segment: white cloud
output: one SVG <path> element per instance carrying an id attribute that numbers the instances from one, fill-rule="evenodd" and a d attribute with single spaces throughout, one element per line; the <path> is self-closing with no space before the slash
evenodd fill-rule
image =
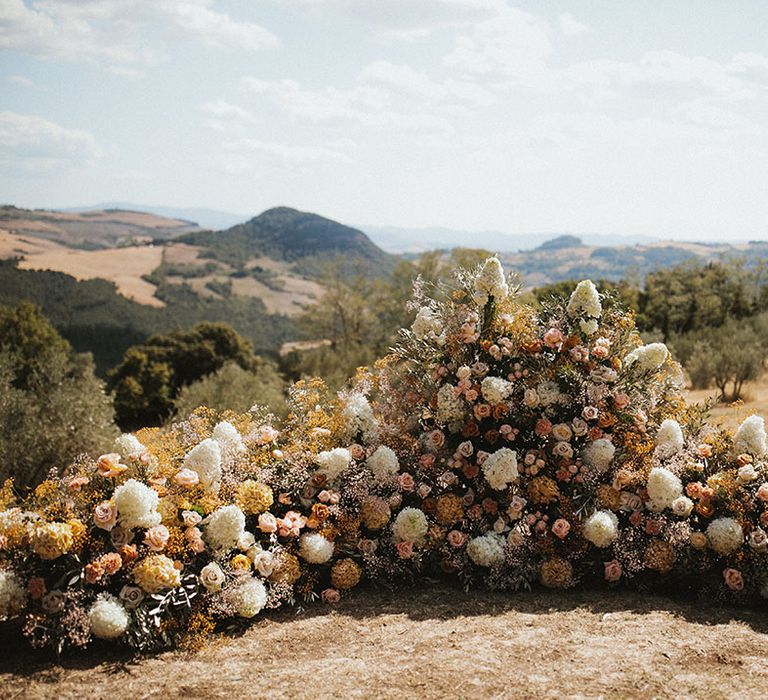
<path id="1" fill-rule="evenodd" d="M 590 31 L 590 26 L 579 21 L 570 13 L 562 13 L 558 19 L 560 29 L 565 36 L 574 36 L 585 33 Z"/>
<path id="2" fill-rule="evenodd" d="M 215 0 L 41 0 L 27 4 L 22 0 L 3 0 L 0 4 L 0 48 L 11 49 L 48 59 L 104 61 L 112 65 L 146 65 L 157 61 L 166 50 L 168 40 L 180 36 L 211 46 L 234 46 L 244 49 L 272 48 L 279 45 L 279 38 L 254 22 L 242 22 L 212 8 Z"/>
<path id="3" fill-rule="evenodd" d="M 324 163 L 330 161 L 348 163 L 353 161 L 347 153 L 340 150 L 319 146 L 304 146 L 283 144 L 274 142 L 268 142 L 252 138 L 243 138 L 225 142 L 222 147 L 228 151 L 239 153 L 248 152 L 261 154 L 275 157 L 281 160 L 297 163 L 316 162 Z"/>
<path id="4" fill-rule="evenodd" d="M 26 87 L 30 87 L 34 86 L 34 81 L 27 77 L 22 75 L 8 75 L 8 81 L 21 86 Z"/>
<path id="5" fill-rule="evenodd" d="M 4 110 L 0 115 L 0 163 L 7 167 L 16 167 L 28 170 L 44 170 L 87 163 L 103 155 L 94 137 L 87 131 L 70 129 L 38 116 L 19 114 Z"/>

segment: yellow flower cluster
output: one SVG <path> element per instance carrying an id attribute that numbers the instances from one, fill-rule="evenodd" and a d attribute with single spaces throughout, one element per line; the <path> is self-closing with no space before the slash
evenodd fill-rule
<path id="1" fill-rule="evenodd" d="M 164 555 L 160 554 L 149 556 L 137 563 L 133 571 L 134 581 L 147 593 L 157 593 L 161 591 L 177 587 L 180 583 L 180 573 L 171 559 Z"/>
<path id="2" fill-rule="evenodd" d="M 274 495 L 272 489 L 266 484 L 249 479 L 240 484 L 237 490 L 236 502 L 246 515 L 257 515 L 267 511 L 272 505 L 274 501 Z"/>
<path id="3" fill-rule="evenodd" d="M 52 523 L 47 523 L 37 526 L 32 533 L 31 544 L 36 554 L 45 560 L 50 560 L 55 559 L 70 551 L 74 544 L 74 536 L 72 527 L 67 523 L 56 522 Z"/>

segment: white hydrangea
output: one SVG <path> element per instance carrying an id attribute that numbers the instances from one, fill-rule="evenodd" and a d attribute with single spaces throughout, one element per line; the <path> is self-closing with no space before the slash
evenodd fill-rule
<path id="1" fill-rule="evenodd" d="M 399 470 L 399 462 L 397 457 L 392 449 L 385 445 L 381 445 L 366 459 L 366 466 L 374 475 L 380 481 L 385 479 L 389 476 L 396 474 Z"/>
<path id="2" fill-rule="evenodd" d="M 226 592 L 226 599 L 229 605 L 236 611 L 238 615 L 244 618 L 251 618 L 258 614 L 266 605 L 267 601 L 267 593 L 264 584 L 257 578 L 252 577 L 240 581 L 235 585 L 229 587 Z"/>
<path id="3" fill-rule="evenodd" d="M 597 288 L 591 280 L 582 280 L 576 287 L 569 300 L 567 307 L 567 312 L 570 317 L 588 316 L 594 319 L 599 318 L 602 313 L 602 307 L 599 294 Z"/>
<path id="4" fill-rule="evenodd" d="M 222 473 L 221 465 L 222 461 L 221 447 L 216 440 L 209 438 L 202 441 L 191 450 L 184 458 L 183 468 L 189 469 L 197 473 L 201 484 L 203 488 L 217 491 L 220 484 Z"/>
<path id="5" fill-rule="evenodd" d="M 221 421 L 213 428 L 212 438 L 218 443 L 222 453 L 231 459 L 246 452 L 246 448 L 241 435 L 235 426 L 231 423 L 227 421 Z"/>
<path id="6" fill-rule="evenodd" d="M 504 490 L 519 477 L 516 452 L 507 448 L 501 448 L 486 458 L 482 465 L 483 474 L 490 487 L 496 490 Z"/>
<path id="7" fill-rule="evenodd" d="M 428 523 L 425 513 L 419 509 L 411 507 L 406 507 L 399 512 L 392 526 L 393 532 L 397 540 L 402 541 L 416 542 L 421 540 L 427 534 L 428 528 Z"/>
<path id="8" fill-rule="evenodd" d="M 650 344 L 641 346 L 630 352 L 625 358 L 624 363 L 626 367 L 631 367 L 639 372 L 644 373 L 658 370 L 667 360 L 669 356 L 669 351 L 666 345 L 662 343 L 652 343 Z"/>
<path id="9" fill-rule="evenodd" d="M 678 453 L 684 448 L 684 438 L 681 426 L 675 419 L 666 419 L 661 424 L 657 432 L 655 440 L 658 454 L 663 458 L 668 458 Z"/>
<path id="10" fill-rule="evenodd" d="M 0 569 L 0 622 L 16 617 L 25 609 L 27 602 L 27 590 L 22 584 L 21 580 L 15 572 L 7 569 Z"/>
<path id="11" fill-rule="evenodd" d="M 481 392 L 484 399 L 491 404 L 499 404 L 511 394 L 513 387 L 512 383 L 502 378 L 493 376 L 489 376 L 484 378 L 481 384 Z"/>
<path id="12" fill-rule="evenodd" d="M 598 323 L 596 319 L 580 319 L 579 326 L 583 334 L 590 336 L 597 333 L 599 327 Z"/>
<path id="13" fill-rule="evenodd" d="M 464 416 L 464 409 L 462 401 L 456 394 L 452 385 L 448 384 L 444 384 L 439 390 L 437 394 L 437 420 L 443 424 L 447 424 L 462 420 Z"/>
<path id="14" fill-rule="evenodd" d="M 331 450 L 320 452 L 317 456 L 316 461 L 320 468 L 319 471 L 324 474 L 329 482 L 333 482 L 342 472 L 348 468 L 351 460 L 351 455 L 348 449 L 344 448 L 335 448 Z"/>
<path id="15" fill-rule="evenodd" d="M 127 529 L 138 528 L 149 528 L 160 524 L 162 518 L 157 509 L 159 502 L 159 495 L 154 489 L 134 479 L 130 479 L 115 489 L 112 499 L 117 509 L 119 522 L 122 527 Z"/>
<path id="16" fill-rule="evenodd" d="M 245 530 L 245 515 L 237 505 L 228 505 L 219 508 L 209 515 L 201 522 L 204 527 L 204 536 L 209 545 L 217 550 L 226 551 L 234 549 Z"/>
<path id="17" fill-rule="evenodd" d="M 127 628 L 130 620 L 128 612 L 117 598 L 107 593 L 101 593 L 88 611 L 90 630 L 95 637 L 103 639 L 115 639 L 123 634 Z"/>
<path id="18" fill-rule="evenodd" d="M 561 400 L 562 394 L 558 384 L 553 381 L 541 382 L 535 389 L 539 402 L 539 404 L 543 406 L 548 406 L 552 404 L 557 403 Z"/>
<path id="19" fill-rule="evenodd" d="M 671 507 L 673 502 L 683 494 L 683 486 L 680 478 L 668 469 L 663 467 L 654 467 L 650 473 L 647 482 L 647 489 L 648 495 L 654 506 L 654 510 L 660 510 Z"/>
<path id="20" fill-rule="evenodd" d="M 747 453 L 757 457 L 765 455 L 768 451 L 768 446 L 766 435 L 765 421 L 761 416 L 753 415 L 744 420 L 738 429 L 734 437 L 734 449 L 737 454 Z"/>
<path id="21" fill-rule="evenodd" d="M 429 307 L 421 307 L 418 312 L 412 324 L 411 329 L 417 340 L 436 340 L 439 342 L 444 340 L 443 329 L 443 323 L 439 316 Z"/>
<path id="22" fill-rule="evenodd" d="M 351 439 L 359 433 L 367 440 L 372 438 L 375 434 L 377 427 L 377 423 L 372 408 L 368 399 L 362 392 L 356 391 L 342 396 L 344 403 L 343 415 L 347 425 L 347 434 Z"/>
<path id="23" fill-rule="evenodd" d="M 504 559 L 505 554 L 502 540 L 494 534 L 490 533 L 471 539 L 467 545 L 467 554 L 472 561 L 479 566 L 490 567 L 501 563 Z"/>
<path id="24" fill-rule="evenodd" d="M 588 466 L 600 473 L 603 473 L 609 469 L 614 457 L 616 448 L 610 440 L 604 438 L 600 438 L 589 443 L 582 449 L 581 454 L 582 461 Z"/>
<path id="25" fill-rule="evenodd" d="M 334 551 L 334 543 L 319 533 L 312 532 L 303 534 L 299 541 L 299 552 L 303 559 L 312 564 L 323 564 L 329 561 L 333 555 Z"/>
<path id="26" fill-rule="evenodd" d="M 124 433 L 115 439 L 113 446 L 114 451 L 120 454 L 121 458 L 126 459 L 133 457 L 137 457 L 146 451 L 145 447 L 134 434 L 128 433 Z"/>
<path id="27" fill-rule="evenodd" d="M 597 547 L 603 548 L 608 546 L 618 537 L 618 518 L 613 512 L 606 510 L 601 510 L 593 513 L 586 519 L 582 525 L 582 532 L 585 538 Z"/>
<path id="28" fill-rule="evenodd" d="M 493 297 L 497 303 L 503 301 L 509 295 L 509 290 L 504 273 L 503 268 L 497 257 L 494 256 L 487 259 L 483 265 L 475 280 L 474 287 L 474 299 L 478 304 L 483 305 L 488 301 L 489 297 Z"/>
<path id="29" fill-rule="evenodd" d="M 734 518 L 723 517 L 714 520 L 707 526 L 706 534 L 711 547 L 717 552 L 721 554 L 728 554 L 737 550 L 742 546 L 744 539 L 744 534 L 740 524 Z"/>

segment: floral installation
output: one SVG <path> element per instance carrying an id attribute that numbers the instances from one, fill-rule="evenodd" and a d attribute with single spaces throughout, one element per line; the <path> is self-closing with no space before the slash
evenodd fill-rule
<path id="1" fill-rule="evenodd" d="M 0 620 L 17 620 L 31 645 L 62 651 L 100 638 L 141 652 L 199 642 L 214 632 L 284 605 L 334 604 L 360 583 L 407 586 L 440 577 L 457 579 L 463 587 L 482 586 L 513 591 L 535 587 L 632 586 L 647 590 L 679 590 L 721 601 L 758 601 L 768 597 L 768 442 L 763 418 L 750 416 L 734 434 L 706 422 L 706 407 L 686 405 L 681 396 L 682 372 L 662 343 L 642 344 L 631 315 L 585 280 L 569 298 L 534 307 L 521 301 L 516 286 L 493 257 L 475 271 L 460 271 L 450 285 L 428 288 L 418 281 L 412 303 L 415 319 L 389 357 L 359 373 L 347 389 L 333 396 L 319 379 L 297 383 L 290 391 L 290 415 L 282 425 L 256 408 L 243 416 L 200 408 L 184 421 L 119 437 L 109 454 L 79 460 L 19 501 L 9 482 L 0 490 Z"/>

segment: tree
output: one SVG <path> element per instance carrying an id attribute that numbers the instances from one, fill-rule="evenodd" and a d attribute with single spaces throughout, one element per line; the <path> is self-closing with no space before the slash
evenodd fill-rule
<path id="1" fill-rule="evenodd" d="M 145 425 L 159 425 L 175 410 L 174 401 L 182 388 L 218 370 L 227 362 L 232 362 L 249 371 L 257 368 L 257 357 L 253 352 L 252 345 L 227 324 L 205 322 L 195 325 L 192 329 L 152 336 L 146 342 L 128 349 L 122 361 L 109 375 L 109 388 L 113 393 L 118 422 L 123 429 L 132 429 Z"/>
<path id="2" fill-rule="evenodd" d="M 91 354 L 76 354 L 44 317 L 38 307 L 30 304 L 22 304 L 16 309 L 0 307 L 0 481 L 12 477 L 17 487 L 23 488 L 37 485 L 51 469 L 61 470 L 79 453 L 106 451 L 117 434 L 113 421 L 113 409 L 102 382 L 96 378 Z"/>

